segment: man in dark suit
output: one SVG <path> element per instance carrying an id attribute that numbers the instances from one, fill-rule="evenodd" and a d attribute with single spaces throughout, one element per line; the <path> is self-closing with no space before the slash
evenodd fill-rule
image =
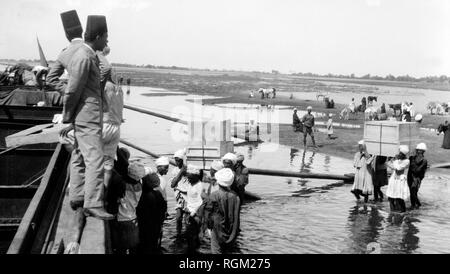
<path id="1" fill-rule="evenodd" d="M 61 52 L 55 62 L 51 67 L 46 79 L 48 85 L 52 88 L 59 92 L 60 94 L 64 94 L 67 84 L 59 79 L 63 74 L 65 69 L 67 69 L 73 55 L 83 44 L 82 33 L 83 30 L 79 19 L 76 10 L 73 10 L 62 13 L 61 12 L 61 17 L 65 32 L 66 36 L 70 43 L 70 45 Z"/>
<path id="2" fill-rule="evenodd" d="M 63 122 L 69 125 L 61 131 L 61 135 L 65 137 L 70 130 L 74 129 L 75 141 L 75 148 L 72 153 L 70 176 L 70 195 L 71 203 L 83 203 L 86 215 L 105 220 L 115 217 L 105 211 L 103 199 L 104 192 L 103 177 L 103 160 L 102 121 L 104 104 L 103 91 L 101 87 L 99 61 L 95 51 L 102 51 L 108 41 L 108 32 L 105 16 L 89 15 L 84 36 L 85 41 L 73 55 L 68 65 L 69 81 L 64 95 Z"/>

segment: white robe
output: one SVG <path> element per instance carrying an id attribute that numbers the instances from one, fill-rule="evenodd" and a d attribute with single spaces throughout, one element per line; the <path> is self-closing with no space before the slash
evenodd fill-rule
<path id="1" fill-rule="evenodd" d="M 362 156 L 360 152 L 357 152 L 354 157 L 355 176 L 353 185 L 352 190 L 361 190 L 363 194 L 369 194 L 369 195 L 373 193 L 373 185 L 371 169 L 372 162 L 374 158 L 373 155 L 367 159 Z"/>
<path id="2" fill-rule="evenodd" d="M 393 169 L 393 172 L 389 180 L 386 195 L 390 198 L 398 199 L 397 198 L 405 200 L 410 197 L 410 193 L 409 188 L 407 182 L 407 176 L 410 162 L 408 158 L 403 160 L 396 160 L 392 162 L 387 163 L 389 168 Z"/>

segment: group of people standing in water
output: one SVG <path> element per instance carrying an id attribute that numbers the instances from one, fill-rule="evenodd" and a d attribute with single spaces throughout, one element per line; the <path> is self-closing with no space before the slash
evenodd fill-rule
<path id="1" fill-rule="evenodd" d="M 421 143 L 416 146 L 415 153 L 408 158 L 409 150 L 408 146 L 404 145 L 400 145 L 398 154 L 394 157 L 378 156 L 372 155 L 368 153 L 365 143 L 362 139 L 358 144 L 359 150 L 354 157 L 355 178 L 351 191 L 359 201 L 363 196 L 364 202 L 368 203 L 370 195 L 374 195 L 374 202 L 382 202 L 384 197 L 381 187 L 387 185 L 386 195 L 389 201 L 391 211 L 395 211 L 406 212 L 406 206 L 405 201 L 410 197 L 411 205 L 411 209 L 418 209 L 421 205 L 420 201 L 418 198 L 418 192 L 428 166 L 427 160 L 425 159 L 424 154 L 427 148 L 425 143 Z M 392 170 L 392 173 L 388 179 L 388 169 Z"/>
<path id="2" fill-rule="evenodd" d="M 245 187 L 248 183 L 248 170 L 243 163 L 245 157 L 241 154 L 226 153 L 221 160 L 212 161 L 208 173 L 198 167 L 186 163 L 186 155 L 185 150 L 178 150 L 173 156 L 175 166 L 169 174 L 170 160 L 164 156 L 159 158 L 155 161 L 156 171 L 135 161 L 130 161 L 130 152 L 122 147 L 118 149 L 112 178 L 107 197 L 108 213 L 115 215 L 116 219 L 110 221 L 112 234 L 112 245 L 115 253 L 122 254 L 154 254 L 161 253 L 161 243 L 163 232 L 163 224 L 169 215 L 167 190 L 170 186 L 174 191 L 176 203 L 175 210 L 176 232 L 175 243 L 187 242 L 187 253 L 196 253 L 202 238 L 210 238 L 211 254 L 225 253 L 234 247 L 235 241 L 240 231 L 240 211 L 245 191 Z"/>

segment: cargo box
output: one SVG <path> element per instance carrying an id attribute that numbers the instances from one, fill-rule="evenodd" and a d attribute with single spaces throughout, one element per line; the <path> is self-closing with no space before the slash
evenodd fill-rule
<path id="1" fill-rule="evenodd" d="M 209 169 L 210 166 L 213 160 L 220 160 L 226 153 L 234 151 L 234 145 L 233 141 L 221 141 L 219 142 L 208 142 L 202 146 L 202 142 L 192 142 L 188 145 L 187 150 L 187 164 L 195 165 L 204 169 Z"/>
<path id="2" fill-rule="evenodd" d="M 384 121 L 367 121 L 364 126 L 364 139 L 369 153 L 374 155 L 391 156 L 398 154 L 398 147 L 401 145 L 407 145 L 411 151 L 414 149 L 416 144 L 420 142 L 420 129 L 418 124 L 414 122 Z"/>
<path id="3" fill-rule="evenodd" d="M 200 121 L 196 120 L 188 122 L 189 141 L 201 141 L 203 140 L 207 142 L 227 141 L 231 141 L 231 120 L 213 121 Z"/>

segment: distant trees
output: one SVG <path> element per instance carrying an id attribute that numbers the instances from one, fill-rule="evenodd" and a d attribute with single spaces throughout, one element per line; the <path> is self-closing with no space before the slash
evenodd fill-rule
<path id="1" fill-rule="evenodd" d="M 337 75 L 330 73 L 323 75 L 315 74 L 310 72 L 304 73 L 299 72 L 297 73 L 291 73 L 291 75 L 309 77 L 317 77 L 334 78 L 357 79 L 377 80 L 394 81 L 416 82 L 439 83 L 450 83 L 450 77 L 445 75 L 437 76 L 428 76 L 419 78 L 415 78 L 408 75 L 408 74 L 404 75 L 396 76 L 389 74 L 384 77 L 376 75 L 374 77 L 370 74 L 366 74 L 360 77 L 356 77 L 354 73 L 347 75 Z"/>

